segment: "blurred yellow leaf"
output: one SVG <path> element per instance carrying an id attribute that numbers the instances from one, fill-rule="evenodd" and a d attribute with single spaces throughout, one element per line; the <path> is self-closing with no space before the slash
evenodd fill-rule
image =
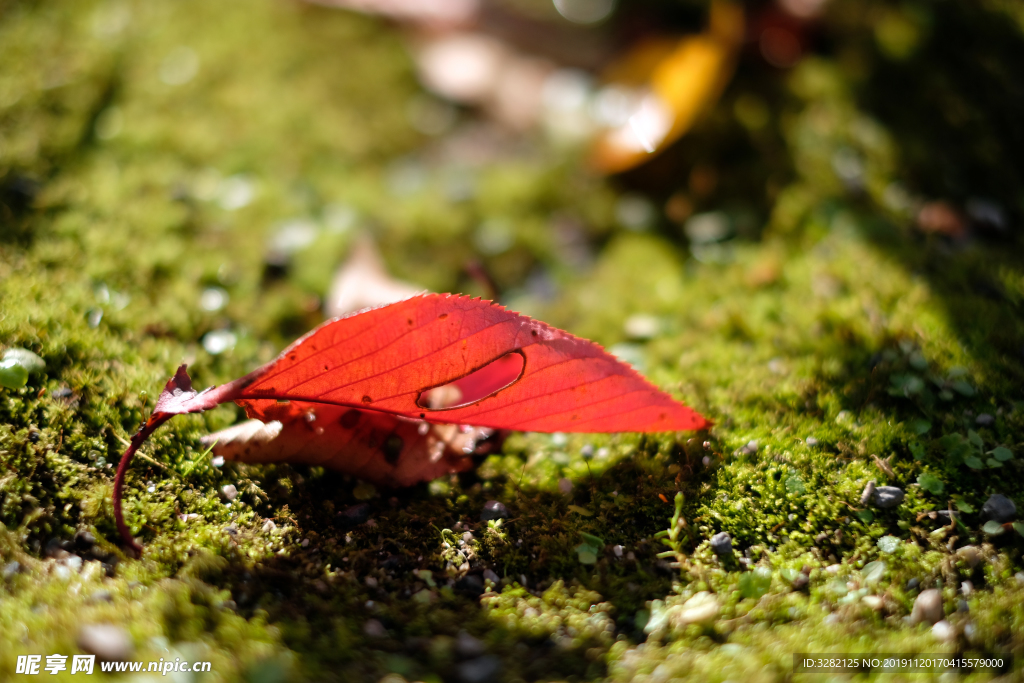
<path id="1" fill-rule="evenodd" d="M 699 117 L 716 102 L 733 73 L 736 55 L 744 34 L 744 16 L 742 6 L 727 0 L 716 0 L 712 3 L 707 32 L 668 43 L 663 38 L 646 41 L 638 46 L 608 73 L 608 80 L 626 86 L 643 84 L 636 94 L 628 121 L 608 130 L 597 139 L 592 156 L 593 164 L 604 173 L 617 173 L 633 168 L 667 147 L 691 128 Z"/>

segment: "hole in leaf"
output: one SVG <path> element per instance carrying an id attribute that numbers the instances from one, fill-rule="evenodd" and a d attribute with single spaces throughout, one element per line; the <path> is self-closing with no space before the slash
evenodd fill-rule
<path id="1" fill-rule="evenodd" d="M 466 375 L 450 383 L 429 389 L 421 393 L 417 400 L 418 407 L 434 410 L 443 410 L 456 408 L 471 404 L 496 393 L 514 383 L 521 377 L 525 364 L 525 358 L 519 350 L 509 353 Z"/>

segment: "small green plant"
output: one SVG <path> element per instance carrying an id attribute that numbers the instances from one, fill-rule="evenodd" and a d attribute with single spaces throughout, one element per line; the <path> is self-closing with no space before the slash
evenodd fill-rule
<path id="1" fill-rule="evenodd" d="M 677 492 L 674 500 L 675 510 L 670 520 L 669 528 L 655 534 L 655 538 L 660 539 L 662 543 L 670 548 L 670 550 L 659 553 L 658 558 L 675 558 L 677 566 L 682 566 L 685 561 L 685 555 L 683 551 L 684 543 L 690 541 L 690 531 L 688 523 L 682 515 L 682 508 L 685 498 L 683 492 Z"/>

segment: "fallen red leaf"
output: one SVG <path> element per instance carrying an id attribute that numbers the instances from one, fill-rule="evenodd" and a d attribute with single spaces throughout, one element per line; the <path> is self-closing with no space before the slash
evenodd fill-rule
<path id="1" fill-rule="evenodd" d="M 227 459 L 251 463 L 273 463 L 284 462 L 323 466 L 381 486 L 403 487 L 469 469 L 473 465 L 472 455 L 487 454 L 494 445 L 494 430 L 453 425 L 436 425 L 379 412 L 339 406 L 298 402 L 279 403 L 263 412 L 260 420 L 252 419 L 204 437 L 203 444 L 212 447 L 214 453 Z"/>
<path id="2" fill-rule="evenodd" d="M 199 412 L 232 400 L 245 408 L 250 418 L 282 424 L 277 435 L 238 432 L 224 438 L 231 457 L 325 464 L 373 480 L 405 485 L 464 468 L 466 463 L 452 458 L 467 448 L 451 430 L 432 430 L 431 425 L 473 425 L 477 428 L 550 432 L 652 432 L 703 429 L 709 424 L 703 417 L 670 397 L 595 344 L 483 300 L 463 296 L 427 294 L 325 323 L 287 348 L 278 358 L 237 380 L 197 393 L 183 365 L 166 385 L 149 420 L 134 438 L 118 469 L 114 490 L 115 518 L 124 540 L 138 549 L 123 521 L 120 499 L 128 461 L 150 433 L 175 414 Z"/>

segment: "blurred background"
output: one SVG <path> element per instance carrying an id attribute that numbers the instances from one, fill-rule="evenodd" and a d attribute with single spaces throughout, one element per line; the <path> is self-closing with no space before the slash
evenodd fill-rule
<path id="1" fill-rule="evenodd" d="M 285 341 L 322 319 L 335 270 L 359 234 L 382 246 L 388 271 L 417 288 L 487 294 L 478 273 L 485 272 L 503 301 L 526 312 L 541 313 L 612 243 L 632 235 L 652 236 L 690 263 L 729 264 L 738 245 L 777 237 L 799 245 L 849 216 L 882 249 L 961 251 L 975 243 L 1017 245 L 1023 203 L 1024 89 L 1016 69 L 1022 45 L 1021 12 L 1014 3 L 779 1 L 774 2 L 563 0 L 354 0 L 221 4 L 102 2 L 69 5 L 5 0 L 0 105 L 0 200 L 4 243 L 23 244 L 72 232 L 92 250 L 82 265 L 99 292 L 95 315 L 116 315 L 132 290 L 149 292 L 150 302 L 132 313 L 165 334 L 203 335 L 223 329 L 207 349 L 243 336 Z M 167 310 L 156 286 L 171 273 L 186 272 L 192 308 Z M 126 272 L 120 262 L 129 253 L 144 265 Z M 52 216 L 44 230 L 33 217 Z"/>

